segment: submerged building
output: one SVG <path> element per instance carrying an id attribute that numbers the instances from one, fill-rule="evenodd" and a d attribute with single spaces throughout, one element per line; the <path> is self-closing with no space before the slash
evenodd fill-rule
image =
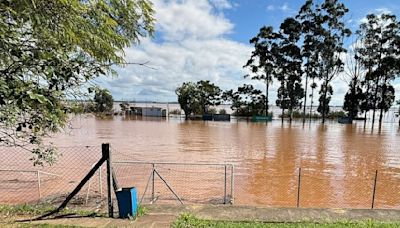
<path id="1" fill-rule="evenodd" d="M 132 114 L 138 115 L 150 117 L 166 117 L 166 109 L 161 108 L 157 107 L 132 107 L 131 110 L 134 113 Z"/>

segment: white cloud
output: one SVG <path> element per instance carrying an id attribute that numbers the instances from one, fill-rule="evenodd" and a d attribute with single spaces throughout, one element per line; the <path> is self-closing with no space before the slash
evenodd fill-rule
<path id="1" fill-rule="evenodd" d="M 154 0 L 157 21 L 156 28 L 159 33 L 156 40 L 148 39 L 143 39 L 140 45 L 125 49 L 126 61 L 131 62 L 147 62 L 151 68 L 134 65 L 129 65 L 124 68 L 118 69 L 119 78 L 103 79 L 103 86 L 109 88 L 116 99 L 125 99 L 167 101 L 176 101 L 175 88 L 184 82 L 188 81 L 209 80 L 225 89 L 233 89 L 245 82 L 250 83 L 242 77 L 247 73 L 242 67 L 250 56 L 252 47 L 229 39 L 225 36 L 232 32 L 233 24 L 221 14 L 214 11 L 228 6 L 228 1 L 199 1 L 195 0 L 179 1 L 172 1 Z"/>
<path id="2" fill-rule="evenodd" d="M 267 8 L 268 11 L 274 11 L 275 10 L 275 6 L 273 5 L 268 5 Z"/>
<path id="3" fill-rule="evenodd" d="M 267 10 L 270 11 L 274 11 L 278 10 L 283 12 L 284 13 L 289 14 L 297 12 L 291 8 L 289 4 L 290 3 L 285 2 L 281 5 L 272 5 L 272 4 L 267 6 Z"/>
<path id="4" fill-rule="evenodd" d="M 225 9 L 229 9 L 233 8 L 233 5 L 227 0 L 210 0 L 210 3 L 216 8 L 220 10 Z"/>
<path id="5" fill-rule="evenodd" d="M 233 24 L 221 15 L 217 15 L 212 12 L 214 6 L 207 1 L 197 1 L 193 0 L 187 1 L 166 1 L 159 0 L 154 2 L 155 3 L 157 24 L 157 29 L 163 33 L 163 38 L 172 41 L 177 41 L 190 38 L 194 38 L 201 39 L 217 37 L 230 33 L 233 28 Z"/>
<path id="6" fill-rule="evenodd" d="M 286 1 L 280 8 L 282 11 L 287 12 L 292 10 L 289 6 L 289 5 Z"/>

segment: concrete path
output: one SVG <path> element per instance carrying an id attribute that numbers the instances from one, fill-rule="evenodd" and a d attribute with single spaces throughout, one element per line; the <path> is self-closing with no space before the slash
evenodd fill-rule
<path id="1" fill-rule="evenodd" d="M 186 212 L 191 213 L 200 218 L 214 220 L 243 221 L 278 222 L 298 222 L 302 221 L 319 222 L 331 222 L 341 220 L 362 220 L 373 219 L 379 221 L 400 221 L 400 210 L 380 210 L 358 209 L 315 209 L 279 208 L 270 208 L 246 206 L 196 205 L 186 205 L 182 206 L 170 205 L 148 205 L 149 212 L 144 216 L 139 218 L 135 221 L 123 219 L 95 218 L 64 218 L 32 222 L 36 223 L 61 224 L 66 225 L 77 225 L 87 227 L 169 227 L 173 222 L 181 213 Z"/>

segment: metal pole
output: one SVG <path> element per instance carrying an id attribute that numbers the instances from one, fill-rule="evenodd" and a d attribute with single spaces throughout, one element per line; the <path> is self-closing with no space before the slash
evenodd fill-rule
<path id="1" fill-rule="evenodd" d="M 102 184 L 102 169 L 100 166 L 99 171 L 99 189 L 100 197 L 101 199 L 103 195 Z"/>
<path id="2" fill-rule="evenodd" d="M 112 195 L 113 183 L 112 176 L 111 159 L 111 155 L 110 151 L 109 144 L 102 144 L 102 151 L 103 157 L 107 158 L 106 159 L 107 165 L 107 189 L 108 205 L 108 209 L 109 217 L 113 218 L 113 208 Z"/>
<path id="3" fill-rule="evenodd" d="M 377 180 L 378 170 L 376 170 L 375 175 L 373 188 L 372 201 L 371 208 L 374 209 L 375 198 L 376 192 Z"/>
<path id="4" fill-rule="evenodd" d="M 233 188 L 235 187 L 233 187 L 234 183 L 234 168 L 232 164 L 231 166 L 231 204 L 235 203 L 234 202 Z"/>
<path id="5" fill-rule="evenodd" d="M 151 202 L 153 202 L 155 198 L 154 199 L 155 195 L 154 195 L 155 193 L 155 174 L 154 176 L 155 169 L 155 165 L 156 164 L 152 163 L 152 193 Z"/>
<path id="6" fill-rule="evenodd" d="M 40 171 L 37 171 L 38 186 L 38 187 L 39 201 L 41 198 L 41 182 L 40 175 Z"/>
<path id="7" fill-rule="evenodd" d="M 227 186 L 227 167 L 225 164 L 224 169 L 224 201 L 223 199 L 224 204 L 226 204 L 226 200 Z"/>
<path id="8" fill-rule="evenodd" d="M 297 209 L 300 205 L 300 198 L 301 182 L 301 167 L 299 168 L 298 177 L 298 184 L 297 199 Z"/>
<path id="9" fill-rule="evenodd" d="M 91 185 L 92 180 L 89 180 L 88 185 L 86 196 L 85 205 L 87 205 L 88 204 L 90 191 Z"/>
<path id="10" fill-rule="evenodd" d="M 173 190 L 170 186 L 160 174 L 155 170 L 154 169 L 155 174 L 159 175 L 158 176 L 164 183 L 167 187 L 175 196 L 182 205 L 183 205 L 183 203 L 181 199 Z"/>

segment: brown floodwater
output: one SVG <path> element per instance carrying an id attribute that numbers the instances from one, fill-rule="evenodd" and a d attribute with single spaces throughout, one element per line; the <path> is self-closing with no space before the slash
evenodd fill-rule
<path id="1" fill-rule="evenodd" d="M 400 131 L 396 123 L 384 123 L 380 130 L 377 126 L 373 129 L 362 121 L 349 125 L 342 125 L 335 122 L 329 122 L 323 125 L 319 122 L 305 123 L 296 120 L 291 124 L 277 120 L 267 123 L 254 123 L 243 121 L 219 122 L 185 121 L 181 118 L 144 118 L 132 116 L 128 117 L 117 116 L 109 119 L 102 119 L 89 116 L 73 117 L 70 128 L 52 139 L 55 145 L 62 147 L 75 147 L 90 146 L 99 147 L 101 143 L 110 143 L 113 151 L 114 161 L 138 161 L 194 163 L 228 163 L 234 165 L 234 204 L 240 204 L 285 207 L 296 207 L 298 202 L 300 207 L 322 207 L 367 208 L 371 207 L 376 170 L 378 170 L 376 185 L 375 208 L 400 208 Z M 159 174 L 175 172 L 186 173 L 184 177 L 175 176 L 168 179 L 175 191 L 189 198 L 190 193 L 207 196 L 223 194 L 222 185 L 224 180 L 218 168 L 198 169 L 194 166 L 185 168 L 160 166 Z M 116 169 L 122 184 L 126 178 L 133 178 L 134 174 L 144 176 L 129 181 L 134 182 L 140 179 L 143 183 L 133 183 L 143 188 L 148 177 L 148 171 L 137 167 L 133 163 L 130 167 L 119 164 Z M 73 152 L 80 158 L 75 164 L 82 167 L 94 162 L 84 152 L 77 150 Z M 85 159 L 91 160 L 86 164 Z M 300 181 L 299 172 L 301 167 Z"/>

